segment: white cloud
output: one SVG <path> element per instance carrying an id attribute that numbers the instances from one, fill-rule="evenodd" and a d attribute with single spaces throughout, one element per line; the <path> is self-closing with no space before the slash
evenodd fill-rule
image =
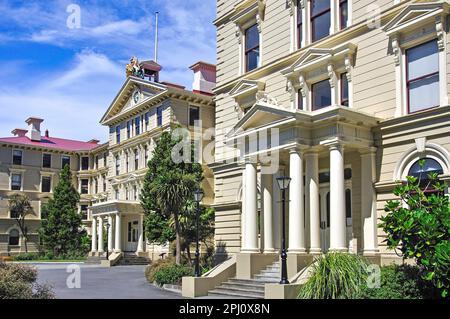
<path id="1" fill-rule="evenodd" d="M 125 79 L 125 74 L 121 67 L 103 55 L 86 51 L 77 55 L 72 67 L 59 74 L 50 74 L 35 83 L 32 81 L 21 83 L 20 87 L 12 84 L 8 86 L 2 85 L 0 92 L 0 111 L 2 115 L 0 119 L 0 136 L 9 136 L 12 128 L 25 126 L 24 120 L 31 115 L 45 118 L 44 129 L 48 128 L 53 136 L 87 140 L 94 138 L 106 141 L 108 129 L 98 123 L 101 117 L 106 110 Z"/>

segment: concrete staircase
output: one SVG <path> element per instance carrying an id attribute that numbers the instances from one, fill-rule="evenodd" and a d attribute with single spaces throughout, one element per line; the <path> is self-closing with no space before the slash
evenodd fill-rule
<path id="1" fill-rule="evenodd" d="M 124 254 L 117 264 L 118 265 L 123 265 L 121 266 L 128 265 L 148 265 L 150 264 L 150 260 L 149 259 L 144 257 L 140 257 L 133 253 L 124 253 Z"/>
<path id="2" fill-rule="evenodd" d="M 278 283 L 280 280 L 280 272 L 281 274 L 280 262 L 276 262 L 263 270 L 252 279 L 241 279 L 233 278 L 212 290 L 207 294 L 212 297 L 232 298 L 239 299 L 264 299 L 265 289 L 265 283 Z"/>

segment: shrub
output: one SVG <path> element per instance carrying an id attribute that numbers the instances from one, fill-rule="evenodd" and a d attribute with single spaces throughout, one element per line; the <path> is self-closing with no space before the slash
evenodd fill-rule
<path id="1" fill-rule="evenodd" d="M 36 260 L 40 259 L 40 258 L 39 254 L 33 253 L 24 253 L 26 254 L 21 254 L 13 257 L 14 260 L 17 261 L 29 261 Z"/>
<path id="2" fill-rule="evenodd" d="M 329 253 L 317 258 L 311 267 L 311 276 L 301 288 L 298 297 L 302 299 L 352 299 L 357 295 L 361 287 L 366 280 L 367 276 L 366 270 L 368 263 L 361 257 L 356 255 L 345 253 Z"/>
<path id="3" fill-rule="evenodd" d="M 0 263 L 0 299 L 51 299 L 55 298 L 50 286 L 46 285 L 41 285 L 36 283 L 37 277 L 37 272 L 34 268 L 22 265 L 14 264 L 8 264 Z"/>
<path id="4" fill-rule="evenodd" d="M 422 279 L 422 271 L 417 266 L 403 265 L 391 265 L 389 266 L 381 267 L 381 273 L 380 288 L 368 288 L 366 284 L 364 284 L 357 298 L 366 299 L 416 299 L 431 298 L 434 294 L 432 285 L 428 282 Z"/>
<path id="5" fill-rule="evenodd" d="M 193 269 L 187 266 L 178 265 L 174 264 L 170 264 L 162 267 L 156 272 L 154 277 L 157 284 L 161 286 L 165 284 L 181 284 L 182 277 L 187 276 L 193 276 L 194 272 Z"/>
<path id="6" fill-rule="evenodd" d="M 423 270 L 422 277 L 433 284 L 439 290 L 442 297 L 447 297 L 450 286 L 449 268 L 450 260 L 450 211 L 449 198 L 444 194 L 449 185 L 438 182 L 438 173 L 431 173 L 428 177 L 424 176 L 414 177 L 408 175 L 406 184 L 397 186 L 393 193 L 402 200 L 387 201 L 385 210 L 388 214 L 382 218 L 380 226 L 387 235 L 386 241 L 389 248 L 399 250 L 403 258 L 412 258 Z M 420 165 L 423 170 L 425 163 L 422 159 Z M 430 195 L 426 192 L 431 190 L 435 193 Z M 408 207 L 403 207 L 405 202 Z"/>
<path id="7" fill-rule="evenodd" d="M 148 282 L 153 283 L 155 282 L 155 275 L 161 268 L 165 267 L 174 263 L 174 259 L 172 258 L 167 258 L 165 259 L 160 259 L 156 261 L 152 262 L 152 264 L 146 267 L 145 272 L 145 276 Z"/>

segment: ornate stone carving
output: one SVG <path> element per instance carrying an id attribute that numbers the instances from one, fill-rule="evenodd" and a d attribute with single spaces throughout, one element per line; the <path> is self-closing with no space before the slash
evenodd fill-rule
<path id="1" fill-rule="evenodd" d="M 256 20 L 258 32 L 261 33 L 262 31 L 262 20 L 260 15 L 259 12 L 256 16 Z"/>
<path id="2" fill-rule="evenodd" d="M 235 30 L 235 35 L 238 41 L 238 44 L 241 44 L 242 38 L 242 31 L 239 25 L 236 25 Z"/>
<path id="3" fill-rule="evenodd" d="M 445 32 L 444 28 L 443 17 L 439 16 L 436 16 L 435 21 L 436 25 L 437 41 L 439 50 L 442 51 L 445 49 Z"/>
<path id="4" fill-rule="evenodd" d="M 268 94 L 263 91 L 258 91 L 256 95 L 256 104 L 261 103 L 265 103 L 273 105 L 278 106 L 278 101 L 274 98 Z"/>
<path id="5" fill-rule="evenodd" d="M 300 91 L 302 95 L 303 98 L 307 97 L 306 96 L 307 87 L 306 87 L 307 85 L 305 79 L 303 75 L 302 74 L 299 78 L 299 85 Z"/>
<path id="6" fill-rule="evenodd" d="M 393 37 L 391 41 L 394 58 L 395 65 L 398 66 L 400 65 L 401 57 L 401 52 L 399 44 L 399 40 L 398 37 Z"/>
<path id="7" fill-rule="evenodd" d="M 330 87 L 333 88 L 334 88 L 336 83 L 335 84 L 334 68 L 333 64 L 329 63 L 327 67 L 327 72 L 329 79 Z"/>
<path id="8" fill-rule="evenodd" d="M 344 63 L 345 63 L 345 67 L 347 80 L 349 82 L 353 81 L 352 80 L 352 58 L 349 54 L 348 56 L 346 56 Z"/>

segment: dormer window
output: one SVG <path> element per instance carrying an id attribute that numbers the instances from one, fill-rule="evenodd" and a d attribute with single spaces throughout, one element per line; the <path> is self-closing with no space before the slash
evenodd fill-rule
<path id="1" fill-rule="evenodd" d="M 246 66 L 245 68 L 246 72 L 252 71 L 260 66 L 260 44 L 258 28 L 257 24 L 254 24 L 245 31 L 245 56 Z"/>

